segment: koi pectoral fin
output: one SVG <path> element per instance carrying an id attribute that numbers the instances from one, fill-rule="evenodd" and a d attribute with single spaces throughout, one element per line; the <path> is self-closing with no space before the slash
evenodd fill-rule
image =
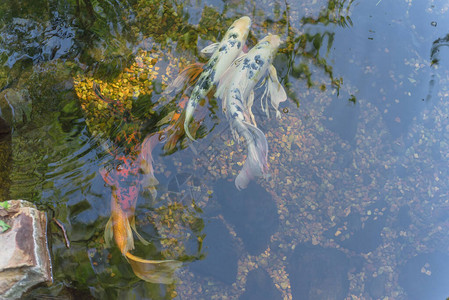
<path id="1" fill-rule="evenodd" d="M 166 89 L 164 90 L 163 95 L 167 95 L 173 92 L 177 94 L 187 85 L 193 85 L 197 80 L 203 69 L 204 64 L 202 63 L 195 63 L 188 66 L 180 72 L 178 76 L 172 83 L 168 85 Z"/>
<path id="2" fill-rule="evenodd" d="M 279 105 L 280 102 L 284 102 L 287 98 L 287 95 L 284 89 L 280 83 L 278 79 L 276 70 L 273 65 L 270 65 L 269 70 L 269 74 L 268 87 L 270 95 L 271 101 L 271 103 L 276 112 L 276 116 L 278 119 L 282 116 L 281 115 L 278 109 Z"/>
<path id="3" fill-rule="evenodd" d="M 111 247 L 111 245 L 113 238 L 113 237 L 112 218 L 111 216 L 108 221 L 105 228 L 104 237 L 106 245 L 107 248 Z"/>
<path id="4" fill-rule="evenodd" d="M 127 253 L 126 256 L 136 276 L 147 282 L 163 284 L 171 284 L 174 280 L 174 272 L 182 266 L 182 262 L 175 260 L 146 260 L 135 256 L 130 253 Z"/>
<path id="5" fill-rule="evenodd" d="M 212 55 L 218 48 L 220 44 L 220 43 L 216 42 L 218 43 L 214 43 L 202 49 L 200 52 L 203 57 L 208 57 L 212 56 Z"/>
<path id="6" fill-rule="evenodd" d="M 149 245 L 149 242 L 144 239 L 137 231 L 135 223 L 135 216 L 132 216 L 130 223 L 130 225 L 132 229 L 140 241 L 145 245 Z"/>
<path id="7" fill-rule="evenodd" d="M 146 173 L 148 174 L 144 174 L 141 180 L 142 187 L 150 192 L 153 199 L 156 199 L 157 195 L 157 192 L 156 187 L 159 183 L 159 182 L 156 178 L 153 173 Z"/>

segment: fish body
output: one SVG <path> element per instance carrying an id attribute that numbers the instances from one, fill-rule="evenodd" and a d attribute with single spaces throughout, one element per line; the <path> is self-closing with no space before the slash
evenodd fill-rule
<path id="1" fill-rule="evenodd" d="M 268 166 L 267 162 L 268 150 L 268 144 L 264 133 L 256 127 L 255 121 L 251 109 L 254 99 L 254 89 L 257 83 L 262 79 L 266 77 L 266 89 L 261 102 L 269 95 L 271 96 L 271 102 L 277 111 L 278 104 L 286 99 L 286 94 L 279 82 L 274 68 L 272 62 L 280 44 L 280 38 L 276 35 L 269 35 L 263 39 L 248 52 L 234 61 L 226 72 L 221 78 L 215 95 L 223 100 L 222 108 L 230 124 L 233 136 L 238 141 L 240 136 L 244 136 L 248 150 L 247 159 L 242 169 L 236 179 L 235 184 L 238 189 L 246 188 L 250 180 L 257 176 L 267 177 Z M 269 111 L 265 105 L 264 111 Z"/>
<path id="2" fill-rule="evenodd" d="M 135 209 L 139 193 L 142 187 L 148 189 L 155 198 L 156 191 L 154 186 L 158 183 L 155 177 L 154 178 L 152 151 L 159 141 L 160 137 L 160 133 L 154 133 L 145 138 L 140 147 L 140 152 L 136 157 L 127 156 L 115 157 L 121 163 L 115 168 L 109 171 L 102 169 L 100 172 L 105 182 L 112 187 L 111 206 L 111 215 L 106 225 L 104 236 L 108 247 L 113 239 L 120 251 L 127 259 L 136 275 L 140 278 L 148 282 L 169 284 L 173 282 L 173 274 L 175 270 L 181 266 L 181 262 L 174 260 L 147 260 L 133 255 L 129 252 L 134 249 L 134 244 L 133 231 L 139 239 L 144 245 L 149 245 L 137 231 L 135 223 Z"/>
<path id="3" fill-rule="evenodd" d="M 251 24 L 251 21 L 249 17 L 245 16 L 234 22 L 225 34 L 221 42 L 213 44 L 205 48 L 202 52 L 208 54 L 212 53 L 211 57 L 205 66 L 193 89 L 185 110 L 186 114 L 184 122 L 184 130 L 187 136 L 192 140 L 194 140 L 189 131 L 189 125 L 193 117 L 193 114 L 200 101 L 205 98 L 229 66 L 241 53 L 247 38 Z"/>

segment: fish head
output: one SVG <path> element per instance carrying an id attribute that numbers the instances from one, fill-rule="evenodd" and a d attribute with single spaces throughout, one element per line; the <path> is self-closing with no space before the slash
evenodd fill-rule
<path id="1" fill-rule="evenodd" d="M 251 19 L 247 16 L 245 16 L 240 18 L 233 22 L 233 23 L 228 30 L 225 35 L 226 40 L 231 39 L 240 40 L 238 41 L 243 41 L 242 46 L 243 48 L 244 41 L 246 41 L 251 25 Z"/>
<path id="2" fill-rule="evenodd" d="M 257 81 L 265 74 L 265 72 L 271 64 L 276 54 L 278 49 L 281 42 L 279 36 L 269 34 L 264 38 L 249 51 L 246 55 L 241 57 L 241 61 L 237 62 L 237 63 L 241 64 L 241 68 L 243 71 L 247 70 L 248 78 L 252 80 Z"/>
<path id="3" fill-rule="evenodd" d="M 100 172 L 106 184 L 111 186 L 114 195 L 122 210 L 123 211 L 131 215 L 134 211 L 140 188 L 139 161 L 135 158 L 131 158 L 123 156 L 121 157 L 116 157 L 116 166 L 107 170 L 106 168 L 102 168 Z"/>
<path id="4" fill-rule="evenodd" d="M 246 41 L 251 25 L 250 17 L 244 16 L 233 22 L 225 34 L 224 37 L 217 47 L 211 58 L 206 65 L 201 76 L 209 80 L 198 79 L 202 82 L 202 87 L 198 86 L 198 90 L 209 92 L 212 85 L 216 83 L 222 75 L 231 64 L 241 53 Z M 189 112 L 189 105 L 187 105 L 187 112 Z M 189 118 L 185 119 L 189 122 L 190 122 Z M 195 88 L 192 93 L 193 95 L 195 92 Z"/>
<path id="5" fill-rule="evenodd" d="M 276 35 L 269 34 L 261 40 L 254 48 L 259 54 L 265 58 L 266 58 L 271 62 L 274 58 L 275 54 L 276 54 L 281 43 L 281 41 L 280 36 Z"/>

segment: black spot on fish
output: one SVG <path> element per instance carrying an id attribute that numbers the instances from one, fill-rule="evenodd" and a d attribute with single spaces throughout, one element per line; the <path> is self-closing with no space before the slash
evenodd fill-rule
<path id="1" fill-rule="evenodd" d="M 231 40 L 227 42 L 229 43 L 231 47 L 234 47 L 236 45 L 237 41 L 233 40 Z"/>
<path id="2" fill-rule="evenodd" d="M 229 37 L 229 38 L 236 39 L 238 36 L 238 34 L 236 33 L 232 33 Z"/>
<path id="3" fill-rule="evenodd" d="M 237 45 L 238 48 L 242 47 L 241 46 L 241 42 L 239 41 Z"/>
<path id="4" fill-rule="evenodd" d="M 256 46 L 256 49 L 261 49 L 262 48 L 270 42 L 266 41 L 262 43 L 261 43 Z"/>
<path id="5" fill-rule="evenodd" d="M 209 80 L 204 80 L 201 84 L 201 88 L 204 90 L 208 90 L 210 88 L 210 84 Z"/>
<path id="6" fill-rule="evenodd" d="M 260 66 L 262 66 L 264 63 L 263 59 L 261 59 L 260 55 L 256 55 L 255 58 L 255 62 Z"/>
<path id="7" fill-rule="evenodd" d="M 251 69 L 249 72 L 249 77 L 252 78 L 254 74 L 254 73 Z"/>
<path id="8" fill-rule="evenodd" d="M 238 118 L 238 113 L 236 112 L 234 113 L 230 116 L 234 119 Z"/>
<path id="9" fill-rule="evenodd" d="M 259 66 L 257 66 L 259 65 L 255 63 L 251 63 L 250 67 L 252 68 L 250 69 L 257 70 Z"/>
<path id="10" fill-rule="evenodd" d="M 247 58 L 246 57 L 243 61 L 243 66 L 242 70 L 246 70 L 244 69 L 249 68 L 249 64 L 250 60 Z"/>
<path id="11" fill-rule="evenodd" d="M 203 74 L 205 73 L 204 71 L 206 71 L 210 70 L 213 66 L 213 65 L 212 61 L 210 61 L 203 67 Z"/>
<path id="12" fill-rule="evenodd" d="M 219 52 L 225 51 L 227 47 L 225 46 L 227 45 L 223 45 L 223 46 L 219 48 Z"/>
<path id="13" fill-rule="evenodd" d="M 211 79 L 211 81 L 215 81 L 215 74 L 216 72 L 213 68 L 210 73 L 209 79 L 210 77 Z"/>
<path id="14" fill-rule="evenodd" d="M 236 99 L 241 102 L 241 94 L 239 89 L 235 88 L 233 91 L 235 99 Z"/>

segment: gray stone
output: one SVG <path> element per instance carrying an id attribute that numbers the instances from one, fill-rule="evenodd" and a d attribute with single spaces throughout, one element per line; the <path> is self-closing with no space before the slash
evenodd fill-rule
<path id="1" fill-rule="evenodd" d="M 0 299 L 19 299 L 27 290 L 36 285 L 44 282 L 48 283 L 52 283 L 51 262 L 47 245 L 46 230 L 46 214 L 36 209 L 32 203 L 21 200 L 9 200 L 10 207 L 6 210 L 0 208 L 0 219 L 9 225 L 9 229 L 0 234 Z"/>

